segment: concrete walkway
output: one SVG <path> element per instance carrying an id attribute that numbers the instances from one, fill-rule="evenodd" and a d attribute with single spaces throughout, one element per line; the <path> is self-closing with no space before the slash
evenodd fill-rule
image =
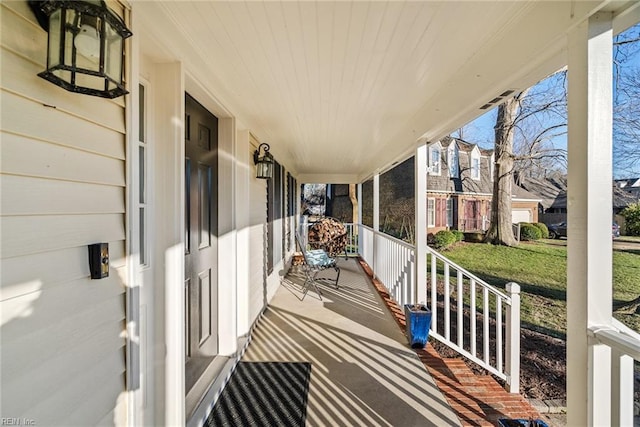
<path id="1" fill-rule="evenodd" d="M 382 425 L 405 426 L 458 426 L 460 422 L 415 352 L 408 346 L 407 341 L 382 299 L 355 259 L 340 259 L 339 264 L 342 271 L 338 290 L 328 283 L 320 286 L 323 296 L 322 302 L 312 289 L 302 301 L 301 287 L 303 275 L 292 272 L 285 278 L 270 305 L 254 331 L 252 340 L 242 361 L 276 361 L 309 362 L 312 366 L 307 413 L 307 426 Z M 322 275 L 333 277 L 335 271 L 329 270 Z"/>

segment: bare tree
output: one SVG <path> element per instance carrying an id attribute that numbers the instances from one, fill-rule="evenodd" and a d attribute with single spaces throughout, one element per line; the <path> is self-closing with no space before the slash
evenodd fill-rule
<path id="1" fill-rule="evenodd" d="M 358 204 L 356 184 L 349 184 L 349 196 L 352 206 L 352 223 L 356 224 L 359 222 L 358 213 Z"/>
<path id="2" fill-rule="evenodd" d="M 620 75 L 616 81 L 617 88 L 616 93 L 616 101 L 614 105 L 614 121 L 613 125 L 614 139 L 614 161 L 619 171 L 623 173 L 632 174 L 636 174 L 640 168 L 640 67 L 634 67 L 633 69 L 627 70 Z"/>
<path id="3" fill-rule="evenodd" d="M 614 149 L 614 161 L 619 174 L 636 175 L 640 169 L 640 67 L 636 58 L 640 55 L 640 23 L 616 36 L 614 40 L 614 119 L 613 123 Z"/>
<path id="4" fill-rule="evenodd" d="M 507 100 L 498 107 L 495 129 L 494 156 L 495 160 L 491 217 L 491 224 L 484 241 L 496 244 L 511 246 L 518 244 L 513 236 L 512 221 L 512 199 L 515 170 L 520 179 L 527 177 L 544 178 L 549 171 L 566 170 L 566 148 L 558 146 L 560 139 L 564 140 L 567 127 L 566 92 L 566 71 L 560 71 L 532 87 Z"/>
<path id="5" fill-rule="evenodd" d="M 545 178 L 549 172 L 566 171 L 567 152 L 566 148 L 567 116 L 566 69 L 549 77 L 536 86 L 532 87 L 522 100 L 519 112 L 514 123 L 514 170 L 518 171 L 517 177 Z"/>
<path id="6" fill-rule="evenodd" d="M 498 107 L 498 111 L 495 129 L 495 148 L 494 155 L 495 159 L 493 192 L 491 216 L 491 224 L 485 238 L 485 242 L 509 246 L 516 246 L 517 242 L 514 237 L 512 227 L 511 203 L 512 199 L 513 171 L 514 158 L 513 151 L 513 144 L 515 124 L 522 100 L 526 94 L 525 91 L 506 101 Z"/>

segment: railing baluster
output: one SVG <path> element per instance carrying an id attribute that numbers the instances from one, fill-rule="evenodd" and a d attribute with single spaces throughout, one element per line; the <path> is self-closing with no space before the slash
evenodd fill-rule
<path id="1" fill-rule="evenodd" d="M 450 339 L 450 282 L 449 284 L 450 276 L 449 265 L 446 263 L 444 263 L 444 329 L 445 337 L 448 342 Z"/>
<path id="2" fill-rule="evenodd" d="M 483 287 L 483 359 L 485 363 L 489 364 L 489 345 L 490 341 L 489 332 L 489 292 L 487 287 Z"/>
<path id="3" fill-rule="evenodd" d="M 611 408 L 612 421 L 611 425 L 622 426 L 629 426 L 633 425 L 634 385 L 633 376 L 633 367 L 634 363 L 633 358 L 625 354 L 618 349 L 612 347 L 611 352 L 611 381 L 612 403 L 617 402 L 617 405 L 613 404 Z"/>
<path id="4" fill-rule="evenodd" d="M 470 305 L 470 327 L 471 333 L 470 340 L 471 354 L 475 357 L 477 357 L 477 341 L 476 310 L 476 283 L 474 279 L 470 279 L 470 296 L 471 300 Z"/>
<path id="5" fill-rule="evenodd" d="M 503 348 L 502 343 L 503 343 L 502 320 L 502 299 L 500 296 L 496 296 L 496 350 L 495 348 L 496 356 L 496 367 L 499 372 L 503 373 Z"/>
<path id="6" fill-rule="evenodd" d="M 507 319 L 507 326 L 506 324 L 507 335 L 505 349 L 506 355 L 505 368 L 508 375 L 509 391 L 512 393 L 519 393 L 520 367 L 520 285 L 511 282 L 506 285 L 506 289 L 510 298 L 510 303 L 507 307 L 506 313 Z"/>
<path id="7" fill-rule="evenodd" d="M 438 328 L 437 327 L 437 287 L 436 283 L 437 277 L 437 259 L 435 254 L 431 254 L 431 282 L 432 312 L 432 324 L 431 329 L 437 332 Z"/>
<path id="8" fill-rule="evenodd" d="M 464 328 L 463 321 L 463 274 L 459 269 L 457 272 L 457 342 L 459 347 L 463 347 L 463 332 Z"/>

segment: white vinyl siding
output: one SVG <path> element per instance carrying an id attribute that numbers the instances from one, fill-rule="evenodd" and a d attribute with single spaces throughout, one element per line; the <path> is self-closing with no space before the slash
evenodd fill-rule
<path id="1" fill-rule="evenodd" d="M 122 424 L 126 421 L 125 376 L 125 189 L 125 121 L 124 98 L 112 100 L 70 93 L 38 77 L 45 67 L 47 36 L 40 28 L 26 2 L 1 2 L 0 7 L 2 34 L 0 61 L 2 65 L 1 148 L 1 206 L 0 313 L 2 416 L 32 419 L 39 425 L 71 425 Z M 110 270 L 108 279 L 90 280 L 87 244 L 109 242 Z"/>

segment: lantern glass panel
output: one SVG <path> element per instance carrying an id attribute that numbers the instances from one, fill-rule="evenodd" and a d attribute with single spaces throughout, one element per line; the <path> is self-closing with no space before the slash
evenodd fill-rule
<path id="1" fill-rule="evenodd" d="M 268 178 L 272 177 L 272 163 L 263 161 L 259 161 L 257 165 L 256 172 L 256 176 L 259 178 Z"/>
<path id="2" fill-rule="evenodd" d="M 106 26 L 105 60 L 105 71 L 108 77 L 118 83 L 122 83 L 122 37 L 114 30 L 112 26 L 107 23 Z"/>
<path id="3" fill-rule="evenodd" d="M 78 69 L 83 69 L 98 72 L 100 71 L 100 37 L 98 29 L 101 24 L 99 18 L 84 14 L 82 17 L 80 26 L 77 30 L 78 32 L 75 37 L 74 43 L 76 50 L 76 65 Z"/>
<path id="4" fill-rule="evenodd" d="M 72 77 L 72 75 L 71 71 L 66 70 L 62 69 L 55 69 L 57 70 L 53 70 L 53 74 L 57 77 L 65 81 L 66 82 L 70 82 Z"/>
<path id="5" fill-rule="evenodd" d="M 103 77 L 87 74 L 85 74 L 79 71 L 75 74 L 76 84 L 78 86 L 91 89 L 100 90 L 100 91 L 104 90 L 105 86 Z"/>
<path id="6" fill-rule="evenodd" d="M 48 52 L 49 50 L 48 61 L 48 67 L 54 67 L 60 64 L 60 47 L 61 15 L 61 11 L 62 10 L 58 9 L 51 14 L 49 18 L 49 40 L 48 38 L 49 45 Z"/>
<path id="7" fill-rule="evenodd" d="M 67 9 L 64 14 L 66 18 L 64 25 L 64 37 L 62 41 L 64 45 L 64 58 L 63 65 L 67 67 L 71 67 L 75 65 L 73 55 L 74 51 L 73 46 L 74 36 L 74 28 L 77 23 L 78 19 L 77 13 L 71 9 Z"/>

